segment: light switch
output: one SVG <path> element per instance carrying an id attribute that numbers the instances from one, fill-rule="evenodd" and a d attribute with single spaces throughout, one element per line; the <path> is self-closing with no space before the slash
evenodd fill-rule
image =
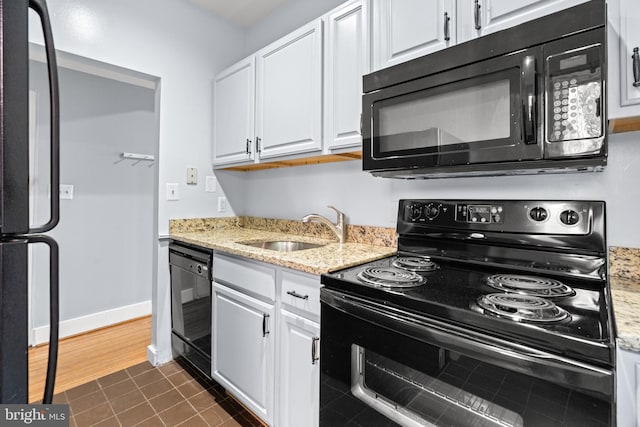
<path id="1" fill-rule="evenodd" d="M 187 178 L 186 183 L 190 185 L 198 184 L 197 183 L 197 168 L 193 167 L 188 167 L 187 170 Z"/>
<path id="2" fill-rule="evenodd" d="M 206 192 L 216 192 L 216 189 L 217 185 L 215 176 L 206 176 L 206 180 L 205 189 Z"/>
<path id="3" fill-rule="evenodd" d="M 74 186 L 72 185 L 63 185 L 61 184 L 59 188 L 60 194 L 60 199 L 72 200 L 73 198 Z"/>
<path id="4" fill-rule="evenodd" d="M 176 183 L 167 183 L 166 186 L 166 199 L 169 201 L 175 201 L 179 200 L 179 185 Z"/>

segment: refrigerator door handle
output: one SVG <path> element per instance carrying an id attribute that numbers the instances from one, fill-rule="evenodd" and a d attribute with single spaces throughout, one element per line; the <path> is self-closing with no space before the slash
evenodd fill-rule
<path id="1" fill-rule="evenodd" d="M 32 235 L 25 237 L 28 244 L 44 243 L 50 248 L 50 260 L 49 264 L 50 274 L 50 329 L 49 346 L 47 370 L 43 400 L 43 404 L 52 404 L 57 366 L 59 331 L 59 248 L 57 242 L 51 237 L 44 235 Z"/>
<path id="2" fill-rule="evenodd" d="M 47 59 L 50 95 L 50 141 L 51 151 L 50 182 L 51 186 L 50 209 L 50 218 L 47 223 L 29 229 L 29 234 L 36 233 L 43 233 L 52 230 L 59 222 L 60 153 L 60 128 L 59 89 L 57 63 L 48 9 L 44 0 L 29 0 L 29 7 L 35 11 L 39 16 L 43 31 Z"/>

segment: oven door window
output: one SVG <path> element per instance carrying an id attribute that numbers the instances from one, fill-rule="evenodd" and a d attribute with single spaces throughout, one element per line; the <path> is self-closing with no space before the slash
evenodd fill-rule
<path id="1" fill-rule="evenodd" d="M 581 387 L 585 378 L 578 374 L 566 379 L 560 371 L 547 370 L 543 365 L 529 365 L 515 353 L 494 355 L 492 348 L 480 353 L 452 349 L 409 336 L 413 334 L 400 322 L 395 330 L 364 319 L 362 311 L 355 317 L 322 304 L 321 369 L 321 404 L 320 427 L 353 426 L 478 426 L 482 427 L 539 426 L 611 426 L 613 414 L 612 389 L 608 397 Z"/>

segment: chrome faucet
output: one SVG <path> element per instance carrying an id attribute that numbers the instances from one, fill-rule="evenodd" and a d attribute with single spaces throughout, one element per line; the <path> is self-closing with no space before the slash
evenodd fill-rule
<path id="1" fill-rule="evenodd" d="M 346 232 L 345 227 L 345 215 L 340 211 L 334 207 L 329 205 L 328 208 L 333 209 L 337 214 L 337 223 L 335 224 L 325 217 L 317 214 L 310 214 L 303 217 L 302 220 L 303 223 L 314 222 L 319 222 L 324 224 L 328 226 L 337 236 L 340 244 L 344 243 L 345 239 Z"/>

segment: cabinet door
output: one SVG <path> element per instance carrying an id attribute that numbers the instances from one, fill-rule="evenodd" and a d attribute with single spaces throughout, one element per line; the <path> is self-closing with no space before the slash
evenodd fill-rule
<path id="1" fill-rule="evenodd" d="M 640 353 L 624 350 L 618 348 L 616 352 L 617 364 L 616 374 L 617 416 L 617 423 L 618 427 L 636 427 L 640 426 L 640 408 L 638 404 L 640 401 Z"/>
<path id="2" fill-rule="evenodd" d="M 281 338 L 279 364 L 280 396 L 279 408 L 280 412 L 280 421 L 278 425 L 283 427 L 318 426 L 319 416 L 319 341 L 320 327 L 317 323 L 296 315 L 285 310 L 281 310 Z"/>
<path id="3" fill-rule="evenodd" d="M 274 361 L 274 340 L 272 328 L 275 322 L 273 305 L 262 302 L 214 282 L 213 289 L 213 316 L 212 377 L 257 415 L 271 425 L 273 421 L 273 402 L 274 389 L 273 385 Z"/>
<path id="4" fill-rule="evenodd" d="M 370 71 L 368 9 L 366 1 L 356 1 L 348 4 L 330 13 L 327 17 L 325 68 L 325 143 L 328 149 L 351 147 L 357 147 L 361 146 L 360 121 L 362 106 L 361 100 L 362 94 L 362 76 Z"/>
<path id="5" fill-rule="evenodd" d="M 473 37 L 485 35 L 514 26 L 521 23 L 538 18 L 587 1 L 586 0 L 471 0 L 466 0 L 459 11 L 466 16 L 459 21 L 465 21 L 465 30 L 459 32 L 466 40 L 468 33 Z"/>
<path id="6" fill-rule="evenodd" d="M 312 151 L 321 149 L 322 77 L 322 21 L 318 19 L 288 35 L 258 52 L 257 57 L 257 139 L 257 149 L 260 159 Z"/>
<path id="7" fill-rule="evenodd" d="M 640 49 L 640 2 L 637 0 L 620 0 L 620 31 L 619 50 L 620 60 L 619 64 L 620 68 L 620 102 L 621 112 L 616 116 L 640 116 L 640 75 L 637 76 L 638 80 L 634 80 L 633 65 L 633 59 L 634 49 Z M 618 78 L 618 76 L 611 76 L 611 78 Z"/>
<path id="8" fill-rule="evenodd" d="M 255 79 L 255 58 L 251 56 L 220 73 L 214 80 L 214 166 L 223 164 L 252 162 L 254 158 L 254 135 Z"/>
<path id="9" fill-rule="evenodd" d="M 456 43 L 456 14 L 453 0 L 373 0 L 373 63 L 376 70 L 400 63 L 447 47 Z"/>

